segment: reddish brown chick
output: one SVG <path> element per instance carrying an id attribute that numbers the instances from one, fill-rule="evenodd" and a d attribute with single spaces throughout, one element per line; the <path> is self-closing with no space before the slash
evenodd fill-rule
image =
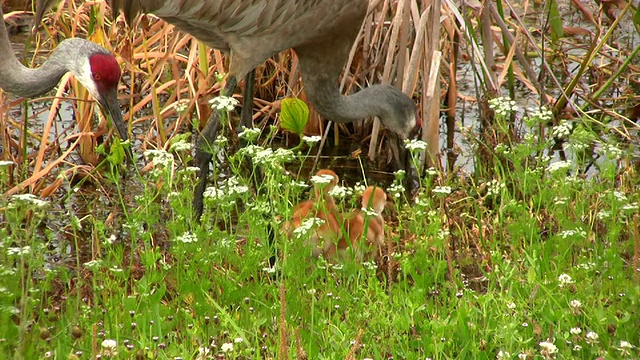
<path id="1" fill-rule="evenodd" d="M 362 209 L 352 212 L 346 221 L 346 233 L 349 239 L 342 238 L 338 244 L 338 251 L 343 257 L 350 247 L 356 252 L 356 258 L 360 261 L 371 257 L 372 254 L 376 259 L 380 253 L 381 247 L 385 245 L 384 228 L 384 220 L 382 213 L 387 201 L 387 195 L 381 188 L 374 186 L 370 186 L 364 192 L 362 196 Z"/>
<path id="2" fill-rule="evenodd" d="M 290 238 L 292 237 L 293 231 L 301 226 L 305 220 L 313 217 L 321 219 L 324 223 L 312 231 L 305 243 L 309 246 L 313 246 L 313 256 L 317 257 L 322 254 L 326 258 L 331 258 L 335 253 L 335 245 L 342 234 L 342 217 L 337 207 L 333 198 L 329 193 L 337 184 L 339 179 L 336 173 L 331 170 L 323 169 L 316 173 L 315 177 L 328 177 L 332 179 L 327 183 L 316 182 L 314 185 L 314 197 L 297 205 L 294 209 L 292 220 L 284 225 L 285 230 Z"/>

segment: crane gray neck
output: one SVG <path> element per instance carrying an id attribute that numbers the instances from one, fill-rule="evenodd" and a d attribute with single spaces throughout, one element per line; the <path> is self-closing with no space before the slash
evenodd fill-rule
<path id="1" fill-rule="evenodd" d="M 386 84 L 369 86 L 347 97 L 341 94 L 335 81 L 316 76 L 309 77 L 308 73 L 302 75 L 307 95 L 320 114 L 327 119 L 340 123 L 346 123 L 375 116 L 379 118 L 385 128 L 396 133 L 401 139 L 406 139 L 417 125 L 415 105 L 411 99 L 395 87 Z"/>
<path id="2" fill-rule="evenodd" d="M 105 49 L 91 42 L 77 38 L 67 39 L 61 42 L 51 55 L 39 68 L 33 69 L 23 66 L 14 55 L 2 16 L 2 12 L 0 9 L 0 70 L 0 87 L 7 92 L 26 97 L 32 97 L 41 95 L 47 92 L 57 85 L 61 77 L 67 72 L 71 72 L 77 77 L 83 77 L 90 76 L 91 72 L 89 61 L 89 56 L 95 53 L 108 53 Z"/>

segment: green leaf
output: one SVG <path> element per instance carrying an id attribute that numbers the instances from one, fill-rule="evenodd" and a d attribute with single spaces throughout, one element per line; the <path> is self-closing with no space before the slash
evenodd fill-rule
<path id="1" fill-rule="evenodd" d="M 549 20 L 551 27 L 551 36 L 553 43 L 560 39 L 564 37 L 562 19 L 559 12 L 557 2 L 556 0 L 551 0 L 547 3 L 549 8 L 547 9 L 549 16 Z"/>
<path id="2" fill-rule="evenodd" d="M 303 130 L 309 119 L 309 109 L 305 102 L 296 98 L 286 98 L 282 100 L 281 107 L 281 115 L 280 124 L 283 129 L 294 133 L 300 136 L 303 132 Z"/>
<path id="3" fill-rule="evenodd" d="M 107 161 L 113 165 L 116 166 L 123 164 L 125 159 L 125 144 L 121 142 L 119 138 L 114 138 L 110 149 L 110 153 L 107 157 Z"/>

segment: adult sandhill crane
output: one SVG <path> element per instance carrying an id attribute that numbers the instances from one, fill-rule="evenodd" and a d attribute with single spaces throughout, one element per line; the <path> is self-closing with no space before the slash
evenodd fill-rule
<path id="1" fill-rule="evenodd" d="M 23 66 L 15 56 L 8 37 L 1 5 L 0 7 L 0 88 L 7 92 L 26 97 L 35 97 L 46 93 L 56 86 L 62 76 L 67 72 L 71 72 L 93 97 L 111 118 L 120 136 L 123 140 L 127 139 L 127 128 L 124 123 L 117 99 L 117 87 L 120 76 L 120 68 L 114 56 L 105 49 L 91 42 L 77 38 L 72 38 L 62 41 L 47 60 L 38 68 L 33 69 Z"/>
<path id="2" fill-rule="evenodd" d="M 154 14 L 213 48 L 226 52 L 230 55 L 229 72 L 222 95 L 231 97 L 239 80 L 248 75 L 254 68 L 282 50 L 293 48 L 298 56 L 306 92 L 309 100 L 323 117 L 341 123 L 377 116 L 385 127 L 395 133 L 402 139 L 412 136 L 419 126 L 415 105 L 411 99 L 393 86 L 387 85 L 373 85 L 347 97 L 340 93 L 337 80 L 367 12 L 369 0 L 111 0 L 114 11 L 122 10 L 128 22 L 139 12 Z M 202 198 L 212 156 L 209 145 L 215 138 L 219 128 L 220 113 L 215 111 L 198 140 L 196 150 L 196 165 L 200 167 L 199 180 L 194 198 L 194 205 L 197 215 L 201 214 L 203 205 Z"/>
<path id="3" fill-rule="evenodd" d="M 413 101 L 399 90 L 389 85 L 373 85 L 347 97 L 340 93 L 337 80 L 356 36 L 367 12 L 368 0 L 111 0 L 114 15 L 119 11 L 123 12 L 128 22 L 140 12 L 151 13 L 174 25 L 178 29 L 192 35 L 211 47 L 230 54 L 229 72 L 221 96 L 231 96 L 235 90 L 239 79 L 249 75 L 255 67 L 282 50 L 293 48 L 297 53 L 308 98 L 323 117 L 341 123 L 377 116 L 385 127 L 404 139 L 412 136 L 420 124 Z M 194 196 L 194 207 L 198 218 L 203 211 L 203 195 L 212 157 L 211 146 L 219 130 L 221 113 L 215 110 L 198 139 L 196 149 L 196 165 L 200 168 L 199 179 Z M 50 0 L 37 0 L 37 21 Z M 243 121 L 251 117 L 242 116 Z"/>

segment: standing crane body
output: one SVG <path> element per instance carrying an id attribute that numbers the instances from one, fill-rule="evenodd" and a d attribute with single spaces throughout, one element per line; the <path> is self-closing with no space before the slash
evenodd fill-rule
<path id="1" fill-rule="evenodd" d="M 394 132 L 402 139 L 410 137 L 419 127 L 415 105 L 411 99 L 397 89 L 389 85 L 375 85 L 349 96 L 342 95 L 338 86 L 338 78 L 367 12 L 369 0 L 111 0 L 114 11 L 122 10 L 128 22 L 140 12 L 151 13 L 174 25 L 178 29 L 192 35 L 211 47 L 230 54 L 229 72 L 222 96 L 231 96 L 235 90 L 238 80 L 246 76 L 258 65 L 279 52 L 291 48 L 297 53 L 307 96 L 316 109 L 323 117 L 341 123 L 346 123 L 377 115 L 386 128 Z M 200 169 L 199 180 L 194 197 L 194 206 L 198 216 L 202 213 L 204 192 L 212 156 L 209 149 L 218 132 L 221 114 L 215 111 L 198 140 L 196 151 L 196 164 Z"/>

